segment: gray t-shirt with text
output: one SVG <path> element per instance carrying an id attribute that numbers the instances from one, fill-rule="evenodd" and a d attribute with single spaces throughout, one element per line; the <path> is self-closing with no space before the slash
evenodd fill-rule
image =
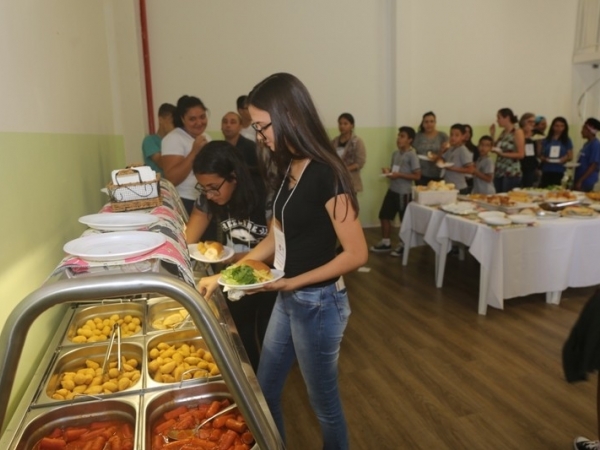
<path id="1" fill-rule="evenodd" d="M 392 172 L 407 173 L 412 173 L 416 170 L 420 170 L 420 162 L 415 151 L 412 147 L 408 150 L 396 150 L 392 155 L 391 167 Z M 389 189 L 393 192 L 400 194 L 408 194 L 412 193 L 413 180 L 409 180 L 401 178 L 396 179 L 390 179 L 390 185 Z"/>

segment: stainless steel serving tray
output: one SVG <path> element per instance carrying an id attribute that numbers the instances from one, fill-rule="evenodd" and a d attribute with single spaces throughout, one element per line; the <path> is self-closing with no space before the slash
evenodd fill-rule
<path id="1" fill-rule="evenodd" d="M 185 320 L 180 311 L 188 312 L 176 301 L 166 297 L 162 297 L 160 298 L 155 298 L 148 301 L 146 328 L 148 334 L 152 333 L 183 329 L 194 329 L 196 328 L 194 323 L 189 316 Z M 181 318 L 181 322 L 177 323 L 172 326 L 168 326 L 164 328 L 160 328 L 156 326 L 156 321 L 172 315 L 176 315 L 177 313 Z"/>
<path id="2" fill-rule="evenodd" d="M 99 398 L 108 398 L 138 393 L 144 389 L 144 380 L 146 379 L 144 349 L 143 339 L 136 342 L 125 342 L 121 344 L 121 354 L 127 359 L 135 359 L 139 362 L 137 369 L 140 370 L 140 378 L 129 388 L 110 394 L 85 394 L 77 395 L 73 399 L 57 400 L 51 397 L 60 386 L 61 381 L 65 372 L 75 372 L 79 369 L 86 367 L 85 361 L 89 359 L 102 366 L 108 347 L 108 343 L 90 344 L 79 347 L 71 347 L 62 349 L 52 363 L 52 368 L 42 382 L 34 403 L 36 406 L 52 404 L 59 404 L 88 401 Z M 108 361 L 117 361 L 116 343 Z"/>
<path id="3" fill-rule="evenodd" d="M 149 368 L 151 349 L 157 347 L 161 342 L 171 346 L 185 343 L 189 345 L 193 344 L 196 348 L 200 348 L 206 351 L 210 351 L 199 333 L 196 329 L 162 332 L 147 337 L 146 348 L 146 359 L 145 364 L 147 376 L 145 384 L 146 390 L 167 389 L 175 389 L 179 386 L 203 383 L 222 379 L 221 374 L 182 381 L 172 382 L 159 382 L 154 379 Z"/>
<path id="4" fill-rule="evenodd" d="M 127 337 L 122 336 L 123 340 L 145 335 L 146 311 L 146 302 L 122 302 L 109 301 L 97 304 L 81 306 L 76 309 L 72 319 L 66 331 L 62 346 L 85 345 L 91 345 L 92 342 L 77 343 L 72 341 L 73 337 L 77 336 L 77 330 L 85 325 L 88 320 L 94 321 L 94 319 L 99 318 L 103 320 L 108 319 L 113 315 L 119 315 L 121 319 L 128 315 L 139 319 L 141 323 L 141 330 Z"/>
<path id="5" fill-rule="evenodd" d="M 139 441 L 142 446 L 135 449 L 142 450 L 152 450 L 152 430 L 156 422 L 164 413 L 183 405 L 190 406 L 196 406 L 202 403 L 209 403 L 215 400 L 232 399 L 231 395 L 225 383 L 221 381 L 217 381 L 200 385 L 184 387 L 161 392 L 148 393 L 143 397 L 142 404 L 142 412 L 140 419 L 140 428 Z M 255 444 L 252 449 L 257 450 L 258 446 Z"/>
<path id="6" fill-rule="evenodd" d="M 142 448 L 139 442 L 140 414 L 140 396 L 124 396 L 117 399 L 106 399 L 92 402 L 65 404 L 58 406 L 47 407 L 30 410 L 23 419 L 20 427 L 9 447 L 18 450 L 31 450 L 39 440 L 48 435 L 57 427 L 76 426 L 82 426 L 96 421 L 115 420 L 126 421 L 134 426 L 134 449 Z"/>

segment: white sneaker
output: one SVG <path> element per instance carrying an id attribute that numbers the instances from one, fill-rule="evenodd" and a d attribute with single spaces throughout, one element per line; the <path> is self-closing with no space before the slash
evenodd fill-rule
<path id="1" fill-rule="evenodd" d="M 379 243 L 375 245 L 370 247 L 370 251 L 375 252 L 387 252 L 391 250 L 391 245 L 389 244 L 384 244 L 383 241 L 380 241 Z"/>
<path id="2" fill-rule="evenodd" d="M 392 252 L 391 250 L 390 256 L 396 257 L 400 257 L 403 255 L 403 251 L 404 249 L 403 245 L 398 245 Z"/>
<path id="3" fill-rule="evenodd" d="M 600 445 L 599 441 L 593 441 L 588 439 L 584 437 L 577 437 L 574 441 L 573 445 L 574 449 L 575 450 L 600 450 Z"/>

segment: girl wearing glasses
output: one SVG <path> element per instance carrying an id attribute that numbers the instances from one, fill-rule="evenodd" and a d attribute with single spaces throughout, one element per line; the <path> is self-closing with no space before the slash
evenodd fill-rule
<path id="1" fill-rule="evenodd" d="M 350 313 L 348 295 L 341 276 L 358 268 L 367 261 L 368 251 L 362 228 L 358 218 L 358 203 L 349 172 L 333 147 L 306 88 L 294 75 L 279 73 L 269 77 L 254 87 L 249 96 L 249 109 L 259 142 L 270 149 L 276 163 L 280 184 L 275 194 L 273 222 L 267 237 L 244 257 L 264 261 L 274 258 L 276 268 L 284 270 L 285 277 L 264 286 L 264 290 L 279 291 L 264 340 L 257 376 L 261 388 L 281 434 L 285 440 L 281 403 L 282 389 L 296 359 L 306 385 L 311 404 L 320 423 L 324 449 L 348 449 L 348 435 L 338 387 L 338 360 L 341 341 Z M 336 245 L 338 238 L 343 250 L 336 255 Z"/>
<path id="2" fill-rule="evenodd" d="M 196 243 L 204 233 L 212 218 L 216 219 L 227 239 L 227 245 L 235 250 L 233 261 L 239 260 L 268 235 L 268 229 L 266 200 L 267 196 L 264 184 L 257 173 L 250 172 L 237 149 L 225 141 L 212 141 L 206 145 L 193 161 L 193 171 L 199 193 L 186 228 L 186 239 L 188 243 Z M 276 296 L 276 292 L 265 292 L 251 296 L 245 296 L 234 302 L 227 300 L 229 309 L 251 364 L 256 372 L 258 365 L 260 349 Z M 215 280 L 218 276 L 202 279 L 205 283 L 209 280 Z"/>

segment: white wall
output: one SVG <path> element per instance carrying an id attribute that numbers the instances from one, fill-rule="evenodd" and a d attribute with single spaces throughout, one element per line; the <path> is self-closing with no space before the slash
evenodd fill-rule
<path id="1" fill-rule="evenodd" d="M 111 96 L 105 95 L 110 89 L 109 69 L 106 48 L 104 13 L 103 2 L 96 1 L 83 3 L 78 0 L 22 0 L 15 2 L 3 2 L 0 8 L 0 54 L 2 58 L 2 69 L 0 73 L 0 96 L 2 103 L 0 110 L 0 131 L 21 132 L 82 133 L 113 133 L 113 125 Z"/>
<path id="2" fill-rule="evenodd" d="M 254 84 L 275 71 L 289 71 L 299 76 L 309 87 L 328 126 L 333 128 L 339 112 L 347 110 L 356 114 L 359 127 L 395 126 L 406 121 L 417 124 L 423 112 L 434 109 L 441 124 L 448 125 L 458 121 L 484 125 L 491 122 L 499 108 L 507 106 L 519 114 L 528 110 L 548 116 L 569 115 L 571 110 L 571 65 L 577 5 L 573 0 L 453 0 L 402 0 L 273 2 L 269 0 L 205 2 L 193 0 L 148 0 L 148 14 L 155 100 L 156 105 L 166 101 L 174 102 L 181 94 L 194 94 L 201 97 L 213 112 L 209 129 L 218 129 L 221 115 L 233 107 L 237 95 L 248 92 Z"/>
<path id="3" fill-rule="evenodd" d="M 235 101 L 238 96 L 249 92 L 253 86 L 270 74 L 282 71 L 294 73 L 307 85 L 325 121 L 332 127 L 341 112 L 352 111 L 359 126 L 393 125 L 393 98 L 388 93 L 393 81 L 388 73 L 393 60 L 389 31 L 394 19 L 389 11 L 392 0 L 358 1 L 332 1 L 308 0 L 300 2 L 260 0 L 245 2 L 226 0 L 215 2 L 188 0 L 148 0 L 148 20 L 155 101 L 155 105 L 165 102 L 175 103 L 182 94 L 199 96 L 211 110 L 209 129 L 220 129 L 220 120 L 224 113 L 235 108 Z"/>
<path id="4" fill-rule="evenodd" d="M 456 0 L 451 2 L 438 0 L 398 0 L 397 26 L 401 31 L 398 35 L 398 44 L 403 50 L 397 63 L 399 75 L 398 82 L 400 95 L 397 100 L 398 114 L 417 124 L 423 112 L 434 110 L 441 124 L 450 125 L 455 122 L 465 122 L 480 126 L 494 121 L 496 110 L 509 106 L 518 115 L 529 111 L 549 117 L 560 115 L 571 118 L 571 64 L 575 30 L 577 3 L 571 0 Z M 402 47 L 408 38 L 410 47 Z"/>

